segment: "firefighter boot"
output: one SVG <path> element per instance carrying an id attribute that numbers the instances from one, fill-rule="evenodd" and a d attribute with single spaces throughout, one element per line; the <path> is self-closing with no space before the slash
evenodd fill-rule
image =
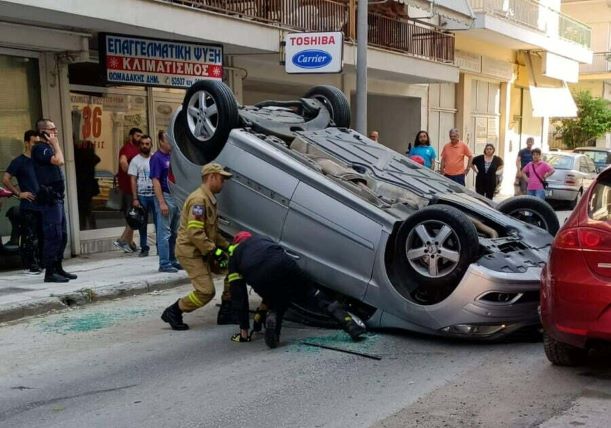
<path id="1" fill-rule="evenodd" d="M 267 309 L 262 309 L 264 308 L 260 307 L 255 311 L 255 314 L 253 320 L 253 332 L 261 332 L 267 313 Z"/>
<path id="2" fill-rule="evenodd" d="M 275 311 L 269 311 L 265 319 L 265 331 L 264 340 L 267 346 L 272 349 L 277 347 L 279 342 L 279 337 L 280 325 Z"/>
<path id="3" fill-rule="evenodd" d="M 343 330 L 350 335 L 353 341 L 359 340 L 360 336 L 366 333 L 366 329 L 362 321 L 352 316 L 346 311 L 341 308 L 339 302 L 336 301 L 330 304 L 327 309 L 335 320 L 338 322 Z"/>
<path id="4" fill-rule="evenodd" d="M 77 279 L 77 275 L 67 272 L 64 270 L 62 265 L 62 261 L 58 261 L 55 267 L 55 272 L 60 275 L 70 280 L 74 280 Z"/>
<path id="5" fill-rule="evenodd" d="M 169 323 L 173 330 L 187 330 L 189 329 L 188 325 L 183 322 L 182 316 L 182 312 L 179 307 L 178 300 L 175 303 L 165 309 L 161 316 L 161 318 L 164 322 Z"/>
<path id="6" fill-rule="evenodd" d="M 237 324 L 232 310 L 230 301 L 222 300 L 220 308 L 217 317 L 217 324 L 222 325 Z"/>

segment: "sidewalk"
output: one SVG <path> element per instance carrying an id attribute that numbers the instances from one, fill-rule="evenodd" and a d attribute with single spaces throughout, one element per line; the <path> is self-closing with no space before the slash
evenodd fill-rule
<path id="1" fill-rule="evenodd" d="M 64 266 L 67 271 L 78 275 L 78 279 L 63 283 L 43 283 L 44 274 L 33 276 L 24 274 L 22 270 L 0 272 L 0 322 L 12 321 L 28 316 L 41 314 L 54 310 L 64 309 L 70 306 L 84 304 L 175 287 L 189 282 L 185 272 L 171 273 L 158 273 L 158 257 L 154 255 L 142 258 L 134 254 L 127 254 L 117 251 L 78 257 L 65 261 Z"/>

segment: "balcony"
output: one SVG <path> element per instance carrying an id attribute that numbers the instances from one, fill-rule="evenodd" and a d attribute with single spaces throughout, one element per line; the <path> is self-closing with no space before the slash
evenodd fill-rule
<path id="1" fill-rule="evenodd" d="M 611 52 L 600 52 L 593 54 L 593 59 L 591 64 L 584 64 L 580 65 L 580 74 L 605 74 L 611 72 Z"/>
<path id="2" fill-rule="evenodd" d="M 321 31 L 342 31 L 347 41 L 354 41 L 356 37 L 356 1 L 352 0 L 337 1 L 331 0 L 156 0 L 161 2 L 181 5 L 200 10 L 209 11 L 232 16 L 239 19 L 258 22 L 289 30 L 312 32 Z M 435 62 L 452 64 L 454 60 L 454 34 L 441 32 L 436 27 L 409 19 L 389 17 L 369 12 L 369 27 L 368 32 L 369 44 L 379 48 L 407 54 Z"/>
<path id="3" fill-rule="evenodd" d="M 543 34 L 551 38 L 558 38 L 565 41 L 576 44 L 584 48 L 590 49 L 591 43 L 591 29 L 586 25 L 556 10 L 532 0 L 470 0 L 472 9 L 476 14 L 481 13 L 494 16 L 501 19 Z"/>

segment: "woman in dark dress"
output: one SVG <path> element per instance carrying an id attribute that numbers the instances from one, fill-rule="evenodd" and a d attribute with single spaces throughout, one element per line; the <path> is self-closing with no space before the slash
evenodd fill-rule
<path id="1" fill-rule="evenodd" d="M 495 151 L 495 147 L 491 144 L 486 144 L 483 155 L 479 155 L 473 158 L 472 167 L 476 174 L 475 182 L 476 192 L 490 199 L 493 198 L 497 184 L 497 177 L 501 177 L 503 166 L 503 160 L 499 157 L 494 155 Z"/>

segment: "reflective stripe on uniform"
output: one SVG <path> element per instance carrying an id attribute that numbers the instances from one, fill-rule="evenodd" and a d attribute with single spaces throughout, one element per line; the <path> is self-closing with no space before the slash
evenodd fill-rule
<path id="1" fill-rule="evenodd" d="M 203 305 L 203 303 L 199 299 L 195 293 L 196 292 L 192 291 L 187 296 L 192 303 L 196 306 L 198 307 L 202 307 Z"/>
<path id="2" fill-rule="evenodd" d="M 204 223 L 203 221 L 193 220 L 189 220 L 187 224 L 187 228 L 202 228 L 204 227 Z"/>
<path id="3" fill-rule="evenodd" d="M 229 256 L 233 256 L 233 254 L 235 250 L 238 246 L 240 244 L 234 244 L 229 246 L 227 251 L 229 255 Z"/>
<path id="4" fill-rule="evenodd" d="M 231 282 L 242 279 L 243 277 L 238 273 L 233 273 L 228 275 L 228 281 Z"/>

